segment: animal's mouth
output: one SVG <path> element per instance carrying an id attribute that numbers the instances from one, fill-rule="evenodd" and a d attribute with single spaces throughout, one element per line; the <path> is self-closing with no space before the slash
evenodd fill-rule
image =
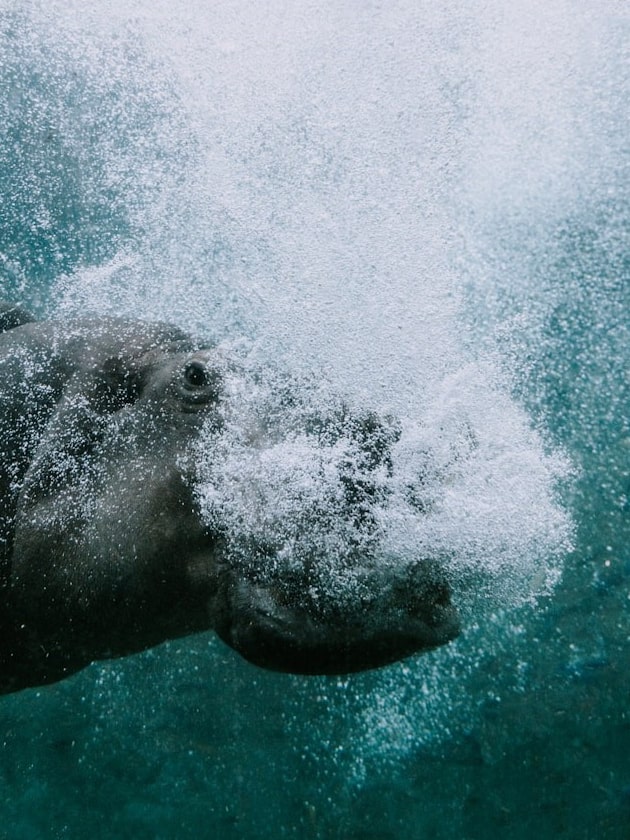
<path id="1" fill-rule="evenodd" d="M 243 580 L 231 586 L 228 596 L 228 608 L 216 630 L 220 637 L 247 660 L 259 666 L 273 670 L 301 674 L 343 674 L 380 667 L 420 652 L 431 650 L 454 639 L 460 633 L 457 609 L 451 604 L 450 593 L 443 580 L 436 580 L 433 568 L 430 580 L 424 580 L 415 592 L 402 591 L 397 587 L 389 587 L 384 600 L 375 599 L 371 604 L 340 604 L 332 597 L 328 603 L 313 603 L 296 593 L 294 605 L 286 591 L 280 600 L 274 593 L 273 589 Z"/>
<path id="2" fill-rule="evenodd" d="M 205 429 L 199 454 L 197 497 L 202 521 L 218 536 L 218 592 L 211 600 L 212 625 L 223 640 L 251 662 L 270 669 L 300 673 L 344 673 L 372 668 L 445 644 L 459 633 L 459 623 L 444 573 L 432 562 L 395 560 L 419 554 L 415 528 L 424 511 L 408 497 L 408 484 L 421 483 L 427 471 L 423 456 L 418 470 L 395 472 L 395 456 L 401 433 L 398 422 L 361 409 L 351 410 L 343 402 L 317 389 L 297 388 L 274 377 L 242 381 L 239 377 L 227 377 L 221 429 Z"/>

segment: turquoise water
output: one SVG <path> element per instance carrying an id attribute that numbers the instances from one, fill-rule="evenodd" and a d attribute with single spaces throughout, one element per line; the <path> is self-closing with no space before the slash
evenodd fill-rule
<path id="1" fill-rule="evenodd" d="M 168 644 L 134 658 L 93 666 L 64 683 L 0 698 L 0 838 L 437 838 L 628 838 L 630 831 L 629 609 L 630 589 L 630 298 L 624 50 L 629 15 L 618 2 L 493 2 L 474 10 L 464 2 L 322 3 L 177 3 L 65 3 L 0 3 L 0 292 L 48 316 L 85 311 L 165 318 L 222 340 L 247 342 L 256 358 L 278 360 L 299 372 L 323 369 L 333 384 L 407 420 L 420 420 L 438 450 L 463 417 L 482 443 L 476 473 L 451 485 L 451 501 L 429 537 L 462 558 L 458 595 L 467 618 L 461 639 L 429 656 L 347 679 L 294 677 L 255 670 L 209 634 Z"/>

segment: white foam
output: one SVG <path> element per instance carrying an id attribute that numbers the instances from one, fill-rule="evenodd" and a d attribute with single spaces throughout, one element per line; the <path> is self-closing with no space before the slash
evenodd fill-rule
<path id="1" fill-rule="evenodd" d="M 401 562 L 418 553 L 435 555 L 449 569 L 457 600 L 480 624 L 459 643 L 412 668 L 412 677 L 391 671 L 367 702 L 362 738 L 375 749 L 406 748 L 439 728 L 446 733 L 465 698 L 462 683 L 481 655 L 480 636 L 498 601 L 509 607 L 553 588 L 571 541 L 571 521 L 560 500 L 570 467 L 509 394 L 510 357 L 484 357 L 486 314 L 494 318 L 493 328 L 535 342 L 550 306 L 512 264 L 503 265 L 495 237 L 520 236 L 518 220 L 531 214 L 533 236 L 593 185 L 593 172 L 607 164 L 589 120 L 594 108 L 603 119 L 611 96 L 599 97 L 593 68 L 606 53 L 607 19 L 623 15 L 616 0 L 603 0 L 596 15 L 585 3 L 493 0 L 480 5 L 408 1 L 361 5 L 324 0 L 275 5 L 239 0 L 218 11 L 206 3 L 155 0 L 95 2 L 47 2 L 43 26 L 58 27 L 71 52 L 91 43 L 133 43 L 136 57 L 121 69 L 119 48 L 110 53 L 124 91 L 133 91 L 139 77 L 172 92 L 175 118 L 148 138 L 148 147 L 162 151 L 164 177 L 140 155 L 119 171 L 145 188 L 133 212 L 138 234 L 108 266 L 83 266 L 56 286 L 60 311 L 114 311 L 173 320 L 219 339 L 245 335 L 256 363 L 281 366 L 298 373 L 325 371 L 328 385 L 303 397 L 321 409 L 331 391 L 399 418 L 403 434 L 393 450 L 394 471 L 382 479 L 387 501 L 378 505 L 379 549 L 385 562 Z M 276 545 L 283 564 L 301 539 L 314 542 L 334 570 L 332 549 L 353 537 L 331 514 L 338 491 L 338 465 L 348 454 L 343 442 L 324 449 L 295 429 L 277 405 L 278 433 L 252 446 L 252 418 L 275 397 L 244 378 L 224 435 L 201 441 L 199 494 L 207 517 L 224 521 L 236 550 L 251 540 Z M 323 511 L 328 543 L 307 521 L 311 510 Z M 462 276 L 471 281 L 470 311 L 462 312 Z M 509 323 L 501 321 L 510 298 L 524 301 Z M 409 486 L 420 486 L 423 510 L 410 501 Z M 106 79 L 107 50 L 98 58 Z"/>
<path id="2" fill-rule="evenodd" d="M 391 466 L 368 467 L 351 435 L 344 433 L 327 439 L 307 430 L 314 418 L 333 417 L 342 405 L 325 384 L 295 380 L 288 391 L 285 380 L 270 374 L 227 376 L 223 424 L 217 432 L 215 421 L 202 437 L 196 455 L 199 466 L 199 499 L 209 524 L 224 531 L 237 563 L 258 564 L 260 573 L 290 571 L 315 558 L 331 592 L 336 590 L 342 577 L 350 587 L 353 567 L 360 572 L 364 562 L 405 566 L 425 557 L 440 563 L 454 585 L 456 604 L 473 612 L 493 602 L 522 603 L 536 594 L 548 593 L 559 576 L 562 557 L 571 545 L 571 522 L 555 496 L 557 484 L 567 476 L 568 464 L 556 455 L 547 455 L 523 413 L 499 390 L 490 386 L 481 368 L 470 366 L 444 381 L 420 419 L 403 418 L 399 440 L 391 443 Z M 356 521 L 347 513 L 343 476 L 373 486 L 369 523 Z"/>
<path id="3" fill-rule="evenodd" d="M 518 600 L 551 587 L 570 541 L 571 526 L 555 492 L 568 471 L 510 397 L 492 358 L 478 359 L 461 315 L 461 291 L 452 261 L 459 213 L 453 195 L 474 195 L 480 203 L 488 186 L 481 154 L 493 103 L 514 106 L 509 80 L 494 74 L 493 9 L 474 17 L 455 1 L 440 10 L 402 2 L 355 17 L 337 3 L 302 3 L 265 10 L 243 0 L 227 14 L 211 14 L 203 4 L 140 4 L 132 18 L 125 3 L 89 6 L 81 18 L 65 2 L 54 6 L 71 33 L 69 52 L 97 42 L 103 63 L 110 40 L 117 79 L 125 78 L 130 93 L 141 78 L 144 91 L 154 81 L 161 107 L 171 91 L 177 102 L 173 117 L 153 125 L 144 160 L 140 144 L 118 169 L 137 179 L 144 202 L 132 207 L 136 235 L 110 263 L 82 268 L 57 283 L 56 296 L 60 313 L 92 310 L 174 320 L 216 339 L 247 335 L 252 355 L 261 365 L 277 364 L 302 375 L 324 370 L 333 392 L 399 418 L 403 434 L 393 450 L 394 472 L 383 481 L 387 501 L 377 509 L 382 558 L 437 557 L 449 568 L 463 602 L 473 590 L 479 598 Z M 326 520 L 329 548 L 356 538 L 332 514 L 338 493 L 338 465 L 349 453 L 342 446 L 322 448 L 296 432 L 277 406 L 278 437 L 257 448 L 246 442 L 247 416 L 261 395 L 257 388 L 243 395 L 224 437 L 207 442 L 200 493 L 207 514 L 229 521 L 234 545 L 258 540 L 297 549 L 295 534 L 310 506 Z M 501 24 L 501 45 L 522 29 L 533 59 L 543 50 L 519 5 Z M 536 84 L 558 83 L 575 48 L 567 39 L 562 55 L 537 66 Z M 557 135 L 548 135 L 544 160 L 556 172 L 566 164 Z M 505 158 L 489 157 L 496 176 L 514 182 L 521 171 Z M 534 112 L 521 122 L 517 111 L 508 121 L 515 137 L 529 130 Z M 136 51 L 122 68 L 120 42 L 139 43 L 146 56 Z M 410 502 L 409 486 L 421 485 L 423 512 Z M 556 33 L 561 12 L 538 9 Z M 312 528 L 301 531 L 303 544 L 325 539 Z M 330 399 L 323 391 L 304 397 L 313 403 Z M 465 118 L 473 100 L 479 107 L 472 123 Z M 154 164 L 162 148 L 164 180 Z M 44 27 L 54 25 L 47 6 Z M 493 100 L 479 99 L 477 85 Z M 110 142 L 107 161 L 114 166 Z"/>

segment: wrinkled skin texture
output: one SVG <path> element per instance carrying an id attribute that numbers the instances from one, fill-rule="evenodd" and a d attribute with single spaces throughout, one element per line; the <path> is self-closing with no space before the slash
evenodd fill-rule
<path id="1" fill-rule="evenodd" d="M 378 666 L 449 641 L 459 631 L 447 584 L 429 563 L 410 567 L 400 579 L 390 580 L 368 564 L 362 572 L 366 589 L 378 594 L 378 609 L 344 603 L 313 604 L 299 575 L 266 584 L 231 566 L 219 532 L 212 533 L 203 522 L 195 500 L 195 446 L 202 424 L 220 424 L 221 372 L 214 349 L 200 346 L 176 327 L 114 319 L 36 322 L 24 310 L 0 304 L 0 693 L 59 680 L 96 660 L 127 655 L 173 638 L 211 629 L 247 659 L 263 667 L 299 673 L 344 673 Z"/>

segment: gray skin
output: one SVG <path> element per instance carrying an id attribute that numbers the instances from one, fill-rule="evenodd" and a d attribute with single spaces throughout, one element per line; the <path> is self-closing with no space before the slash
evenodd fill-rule
<path id="1" fill-rule="evenodd" d="M 249 661 L 266 668 L 297 673 L 345 673 L 380 666 L 448 642 L 458 634 L 458 621 L 445 580 L 431 564 L 417 563 L 392 581 L 367 565 L 361 583 L 378 596 L 362 604 L 312 602 L 308 594 L 308 581 L 293 573 L 291 579 L 264 582 L 231 565 L 220 534 L 204 525 L 195 499 L 193 451 L 202 423 L 220 423 L 221 377 L 215 350 L 198 344 L 176 327 L 115 319 L 80 319 L 70 322 L 37 322 L 23 309 L 0 303 L 0 694 L 59 680 L 96 660 L 128 655 L 177 637 L 211 629 Z M 385 456 L 372 453 L 375 462 Z"/>

